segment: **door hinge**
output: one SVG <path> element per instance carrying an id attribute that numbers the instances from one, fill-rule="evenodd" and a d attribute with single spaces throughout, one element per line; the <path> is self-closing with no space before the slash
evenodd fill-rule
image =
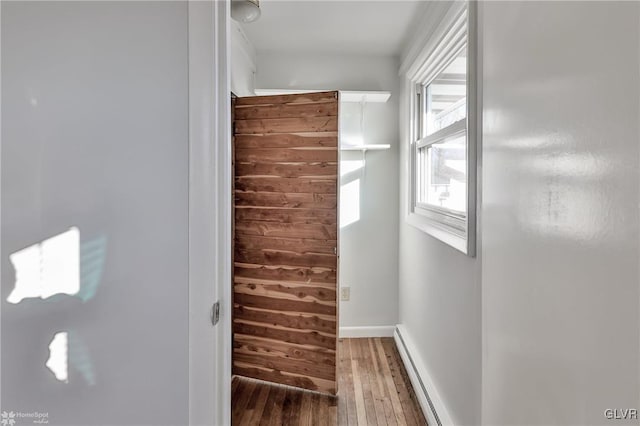
<path id="1" fill-rule="evenodd" d="M 220 301 L 216 301 L 213 305 L 212 307 L 211 314 L 211 321 L 214 326 L 218 324 L 220 317 Z"/>
<path id="2" fill-rule="evenodd" d="M 337 255 L 337 247 L 334 247 L 334 255 Z"/>

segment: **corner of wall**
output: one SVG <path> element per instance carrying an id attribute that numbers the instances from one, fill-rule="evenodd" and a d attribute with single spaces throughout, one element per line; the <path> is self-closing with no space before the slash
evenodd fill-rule
<path id="1" fill-rule="evenodd" d="M 256 51 L 253 45 L 238 22 L 231 20 L 230 36 L 231 40 L 230 46 L 231 68 L 231 91 L 238 96 L 253 96 L 255 93 Z"/>
<path id="2" fill-rule="evenodd" d="M 400 324 L 397 329 L 402 337 L 405 351 L 403 359 L 408 371 L 412 369 L 414 386 L 418 394 L 420 386 L 426 389 L 440 421 L 431 420 L 430 424 L 479 424 L 481 417 L 481 319 L 480 264 L 477 258 L 469 258 L 405 222 L 408 203 L 410 109 L 409 88 L 411 83 L 405 76 L 415 71 L 419 62 L 427 58 L 429 46 L 436 42 L 434 35 L 447 15 L 455 12 L 454 1 L 429 3 L 416 18 L 417 24 L 406 41 L 400 60 L 401 91 L 399 113 L 400 143 L 401 149 L 399 157 L 400 183 L 399 227 L 399 264 L 398 275 Z M 426 414 L 430 411 L 426 396 L 417 395 Z"/>

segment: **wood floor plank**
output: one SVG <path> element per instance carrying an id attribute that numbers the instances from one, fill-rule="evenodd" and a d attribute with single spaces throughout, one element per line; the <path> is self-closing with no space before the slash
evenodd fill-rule
<path id="1" fill-rule="evenodd" d="M 321 400 L 319 394 L 314 394 L 312 397 L 312 405 L 311 426 L 322 426 L 321 419 Z"/>
<path id="2" fill-rule="evenodd" d="M 232 381 L 231 392 L 232 399 L 236 397 L 237 392 L 237 388 L 240 386 L 241 382 L 239 381 Z"/>
<path id="3" fill-rule="evenodd" d="M 402 425 L 406 424 L 406 420 L 398 395 L 393 378 L 390 371 L 388 363 L 383 363 L 382 367 L 382 371 L 386 385 L 389 391 L 391 402 L 397 422 Z M 376 340 L 376 346 L 378 351 L 381 356 L 385 356 L 384 353 L 384 349 L 380 341 L 381 340 Z"/>
<path id="4" fill-rule="evenodd" d="M 247 423 L 240 423 L 240 425 L 245 425 L 249 426 L 258 424 L 262 418 L 264 412 L 265 406 L 267 402 L 270 391 L 270 386 L 259 386 L 260 392 L 257 399 L 251 416 Z"/>
<path id="5" fill-rule="evenodd" d="M 250 381 L 243 384 L 241 391 L 239 395 L 235 400 L 235 402 L 233 406 L 232 417 L 237 417 L 241 418 L 244 412 L 248 410 L 249 402 L 254 391 L 256 387 L 256 383 L 254 381 Z"/>
<path id="6" fill-rule="evenodd" d="M 352 358 L 351 363 L 355 395 L 355 401 L 357 418 L 357 422 L 358 426 L 367 426 L 366 405 L 365 407 L 364 395 L 362 387 L 362 383 L 360 377 L 359 365 L 357 360 L 353 359 Z"/>
<path id="7" fill-rule="evenodd" d="M 375 343 L 375 339 L 367 339 L 370 347 L 370 351 L 376 365 L 376 369 L 378 372 L 376 379 L 377 385 L 381 395 L 382 395 L 381 404 L 387 426 L 396 426 L 398 425 L 391 401 L 389 390 L 386 385 L 386 382 L 382 373 L 382 365 L 387 362 L 386 358 L 380 359 L 376 344 Z"/>
<path id="8" fill-rule="evenodd" d="M 366 361 L 366 367 L 368 379 L 368 385 L 372 397 L 373 409 L 378 426 L 386 426 L 387 424 L 384 407 L 384 394 L 378 372 L 379 368 L 377 360 L 373 355 L 371 350 L 370 341 L 372 339 L 360 339 L 359 338 L 362 352 Z"/>
<path id="9" fill-rule="evenodd" d="M 392 426 L 427 425 L 416 400 L 409 380 L 393 341 L 389 338 L 374 338 L 370 339 L 338 339 L 338 380 L 339 391 L 336 397 L 258 381 L 253 388 L 248 384 L 251 380 L 235 376 L 232 382 L 234 407 L 237 402 L 238 406 L 232 410 L 234 426 L 274 425 L 289 426 L 308 426 L 313 425 L 326 426 L 385 425 Z M 247 346 L 248 353 L 254 353 L 252 343 Z M 260 339 L 248 337 L 253 342 Z M 303 355 L 300 362 L 306 362 Z M 240 343 L 240 348 L 246 347 Z"/>
<path id="10" fill-rule="evenodd" d="M 405 426 L 397 423 L 397 418 L 395 414 L 393 405 L 392 404 L 390 399 L 384 399 L 383 403 L 385 410 L 385 414 L 387 422 L 388 425 L 392 425 L 403 426 Z"/>
<path id="11" fill-rule="evenodd" d="M 293 410 L 293 406 L 294 392 L 291 388 L 285 388 L 285 394 L 284 399 L 282 403 L 282 409 L 281 424 L 284 425 L 291 424 L 290 417 Z"/>
<path id="12" fill-rule="evenodd" d="M 300 409 L 299 409 L 303 395 L 303 393 L 295 389 L 291 388 L 290 392 L 291 394 L 291 409 L 286 424 L 295 425 L 300 424 Z"/>
<path id="13" fill-rule="evenodd" d="M 404 383 L 408 383 L 410 380 L 402 364 L 402 361 L 394 343 L 390 341 L 381 341 L 387 355 L 392 376 L 396 385 L 406 418 L 408 426 L 419 425 L 425 422 L 422 412 L 418 409 L 418 402 L 415 393 L 411 387 L 404 386 Z"/>
<path id="14" fill-rule="evenodd" d="M 312 417 L 312 398 L 313 394 L 309 392 L 303 392 L 300 408 L 300 417 L 299 426 L 310 426 Z"/>
<path id="15" fill-rule="evenodd" d="M 357 426 L 357 413 L 355 397 L 355 391 L 353 379 L 353 373 L 351 361 L 352 360 L 351 347 L 351 343 L 352 339 L 343 339 L 344 345 L 344 349 L 340 356 L 343 362 L 342 367 L 341 374 L 345 374 L 348 385 L 345 390 L 348 410 L 348 426 Z"/>
<path id="16" fill-rule="evenodd" d="M 367 423 L 372 426 L 378 426 L 378 416 L 376 411 L 375 402 L 372 389 L 370 377 L 376 374 L 371 367 L 371 362 L 368 350 L 368 345 L 365 347 L 366 339 L 357 339 L 360 355 L 360 359 L 359 363 L 360 367 L 360 372 L 367 416 Z"/>
<path id="17" fill-rule="evenodd" d="M 334 415 L 334 411 L 331 406 L 334 398 L 333 396 L 323 395 L 319 395 L 319 413 L 318 418 L 322 419 L 321 426 L 336 426 L 336 418 Z"/>
<path id="18" fill-rule="evenodd" d="M 272 412 L 276 409 L 275 402 L 276 394 L 279 388 L 278 386 L 269 386 L 269 393 L 268 393 L 263 414 L 259 421 L 259 426 L 268 426 L 270 423 Z M 232 424 L 234 423 L 232 418 Z"/>
<path id="19" fill-rule="evenodd" d="M 283 411 L 286 394 L 287 391 L 285 387 L 279 385 L 274 400 L 274 409 L 271 414 L 270 426 L 281 426 L 284 424 L 282 420 L 283 418 Z"/>
<path id="20" fill-rule="evenodd" d="M 346 392 L 349 385 L 344 365 L 345 361 L 344 352 L 344 343 L 345 339 L 339 339 L 338 344 L 338 357 L 339 355 L 338 363 L 339 369 L 338 380 L 339 400 L 343 401 L 343 403 L 338 403 L 337 420 L 339 426 L 348 426 L 347 403 Z"/>

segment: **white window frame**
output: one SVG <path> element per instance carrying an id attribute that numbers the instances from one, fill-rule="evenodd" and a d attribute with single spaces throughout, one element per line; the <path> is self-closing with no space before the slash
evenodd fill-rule
<path id="1" fill-rule="evenodd" d="M 411 122 L 409 126 L 409 185 L 407 222 L 412 225 L 471 257 L 475 256 L 476 244 L 477 148 L 479 144 L 479 136 L 480 116 L 477 56 L 477 4 L 473 1 L 467 2 L 453 2 L 437 29 L 432 33 L 424 48 L 407 72 L 408 111 Z M 467 206 L 466 213 L 459 212 L 429 204 L 418 202 L 418 150 L 451 137 L 466 132 L 467 188 Z M 465 46 L 467 50 L 467 117 L 428 136 L 423 135 L 423 130 L 421 105 L 425 106 L 424 99 L 417 100 L 424 95 L 424 88 L 438 75 Z"/>

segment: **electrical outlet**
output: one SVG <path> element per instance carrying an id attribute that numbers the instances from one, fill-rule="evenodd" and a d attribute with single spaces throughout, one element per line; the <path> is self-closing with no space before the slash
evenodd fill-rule
<path id="1" fill-rule="evenodd" d="M 350 287 L 341 287 L 340 298 L 341 296 L 341 301 L 349 301 L 350 299 Z"/>

